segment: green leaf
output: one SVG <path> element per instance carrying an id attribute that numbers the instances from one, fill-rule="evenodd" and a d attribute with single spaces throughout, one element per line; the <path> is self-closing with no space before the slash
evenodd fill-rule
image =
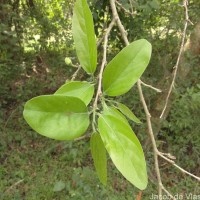
<path id="1" fill-rule="evenodd" d="M 82 67 L 88 74 L 92 74 L 95 72 L 97 63 L 97 51 L 95 35 L 92 15 L 86 0 L 77 0 L 74 7 L 74 10 L 72 22 L 72 32 L 75 44 L 75 46 L 78 58 Z"/>
<path id="2" fill-rule="evenodd" d="M 141 122 L 133 113 L 127 106 L 121 103 L 117 103 L 117 108 L 127 117 L 131 120 L 135 122 L 136 123 L 141 123 Z"/>
<path id="3" fill-rule="evenodd" d="M 80 99 L 87 105 L 89 104 L 93 96 L 94 92 L 94 86 L 91 84 L 87 82 L 73 81 L 72 82 L 68 82 L 59 88 L 55 93 L 56 95 L 60 95 L 76 97 Z"/>
<path id="4" fill-rule="evenodd" d="M 54 192 L 58 192 L 62 191 L 65 187 L 66 186 L 64 182 L 63 181 L 59 181 L 55 183 L 53 190 Z"/>
<path id="5" fill-rule="evenodd" d="M 28 101 L 25 105 L 23 114 L 25 119 L 32 129 L 33 129 L 37 132 L 42 135 L 53 139 L 62 140 L 70 140 L 81 136 L 87 129 L 89 125 L 89 116 L 86 105 L 79 99 L 75 97 L 70 97 L 55 95 L 42 95 L 44 96 L 39 96 L 32 99 Z"/>
<path id="6" fill-rule="evenodd" d="M 143 39 L 142 39 L 134 42 L 133 42 L 119 52 L 108 65 L 107 65 L 103 74 L 103 89 L 105 94 L 109 96 L 118 96 L 123 94 L 129 91 L 134 84 L 135 84 L 142 74 L 146 68 L 149 62 L 151 55 L 151 45 L 147 40 Z"/>
<path id="7" fill-rule="evenodd" d="M 107 181 L 107 164 L 106 151 L 104 145 L 100 136 L 98 133 L 93 133 L 91 137 L 90 142 L 91 152 L 94 163 L 95 168 L 97 172 L 99 179 L 102 183 L 104 185 L 106 185 Z"/>
<path id="8" fill-rule="evenodd" d="M 103 113 L 100 116 L 98 120 L 98 128 L 105 147 L 107 150 L 113 162 L 117 168 L 122 174 L 125 178 L 142 191 L 146 188 L 148 180 L 147 179 L 146 164 L 143 151 L 140 143 L 136 136 L 129 125 L 121 120 L 116 117 L 118 116 L 112 115 L 107 115 Z"/>
<path id="9" fill-rule="evenodd" d="M 104 114 L 107 115 L 112 115 L 119 119 L 125 123 L 128 124 L 128 122 L 124 116 L 124 115 L 121 114 L 117 109 L 113 107 L 107 106 L 108 107 L 104 107 Z"/>

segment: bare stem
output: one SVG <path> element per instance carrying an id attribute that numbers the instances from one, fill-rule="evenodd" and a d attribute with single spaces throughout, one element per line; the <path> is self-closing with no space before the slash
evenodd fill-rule
<path id="1" fill-rule="evenodd" d="M 131 8 L 131 10 L 132 16 L 134 14 L 133 7 L 133 5 L 132 0 L 129 0 Z"/>
<path id="2" fill-rule="evenodd" d="M 115 23 L 115 19 L 113 19 L 109 25 L 106 31 L 104 38 L 103 53 L 103 57 L 100 69 L 100 71 L 98 79 L 98 86 L 95 98 L 93 105 L 93 122 L 95 122 L 95 114 L 97 107 L 99 97 L 102 95 L 102 79 L 103 73 L 107 60 L 107 50 L 108 38 L 111 31 Z"/>
<path id="3" fill-rule="evenodd" d="M 177 168 L 182 172 L 198 180 L 199 181 L 200 181 L 200 177 L 196 176 L 193 174 L 189 172 L 182 168 L 178 165 L 172 160 L 166 157 L 163 153 L 159 152 L 158 151 L 158 155 L 171 164 L 175 167 Z"/>
<path id="4" fill-rule="evenodd" d="M 182 38 L 181 45 L 178 56 L 176 63 L 174 67 L 173 77 L 172 82 L 169 89 L 166 99 L 164 107 L 160 116 L 160 118 L 162 118 L 168 105 L 169 98 L 172 92 L 172 90 L 174 86 L 177 75 L 178 68 L 180 61 L 182 53 L 183 53 L 185 41 L 187 28 L 188 26 L 188 22 L 190 22 L 188 12 L 188 0 L 184 0 L 183 4 L 185 9 L 185 22 L 184 29 L 182 34 Z"/>
<path id="5" fill-rule="evenodd" d="M 97 104 L 99 96 L 101 96 L 102 92 L 101 87 L 102 89 L 102 79 L 104 68 L 106 64 L 107 60 L 106 62 L 107 49 L 108 37 L 115 23 L 115 19 L 113 19 L 109 25 L 109 26 L 104 37 L 103 53 L 103 57 L 101 66 L 100 70 L 99 77 L 98 87 L 95 99 L 93 104 L 93 108 L 95 109 L 97 108 Z"/>
<path id="6" fill-rule="evenodd" d="M 123 6 L 122 4 L 117 1 L 116 0 L 116 4 L 126 13 L 132 16 L 133 16 L 133 9 L 131 5 L 131 8 L 132 12 L 131 12 L 124 7 Z M 130 1 L 132 4 L 131 0 Z"/>
<path id="7" fill-rule="evenodd" d="M 150 85 L 145 83 L 142 81 L 141 80 L 141 84 L 154 90 L 159 93 L 163 91 Z"/>
<path id="8" fill-rule="evenodd" d="M 154 155 L 155 169 L 157 177 L 158 185 L 158 193 L 160 197 L 162 194 L 162 190 L 163 186 L 160 173 L 158 158 L 158 151 L 155 138 L 154 135 L 152 127 L 151 118 L 151 116 L 148 109 L 143 93 L 141 85 L 141 81 L 139 80 L 137 83 L 139 93 L 140 97 L 140 99 L 142 103 L 146 116 L 148 131 L 148 133 L 150 137 L 152 144 Z"/>
<path id="9" fill-rule="evenodd" d="M 129 43 L 127 36 L 127 33 L 123 25 L 122 24 L 117 11 L 116 7 L 115 0 L 110 0 L 110 3 L 112 11 L 113 17 L 116 21 L 119 29 L 121 33 L 121 35 L 126 45 L 130 44 Z"/>
<path id="10" fill-rule="evenodd" d="M 163 185 L 162 188 L 162 189 L 171 199 L 176 200 L 176 198 L 170 193 L 169 192 Z M 162 198 L 161 197 L 161 199 L 162 199 Z"/>
<path id="11" fill-rule="evenodd" d="M 72 76 L 71 81 L 75 80 L 75 79 L 77 76 L 81 68 L 81 66 L 78 66 L 78 68 Z"/>

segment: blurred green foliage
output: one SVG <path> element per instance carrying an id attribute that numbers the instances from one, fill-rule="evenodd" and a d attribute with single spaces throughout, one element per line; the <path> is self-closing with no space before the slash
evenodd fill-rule
<path id="1" fill-rule="evenodd" d="M 99 182 L 92 166 L 88 143 L 84 141 L 61 143 L 38 136 L 27 126 L 22 118 L 23 105 L 26 100 L 38 95 L 53 92 L 72 75 L 75 69 L 66 65 L 64 58 L 68 57 L 76 64 L 75 54 L 71 32 L 71 20 L 74 1 L 56 0 L 1 0 L 0 7 L 0 133 L 1 137 L 0 144 L 0 199 L 78 199 L 104 199 L 113 200 L 134 199 L 139 191 L 134 188 L 115 171 L 110 171 L 108 187 L 104 188 Z M 153 52 L 151 62 L 142 79 L 147 83 L 165 90 L 165 86 L 170 82 L 169 78 L 177 58 L 184 19 L 184 11 L 180 0 L 137 0 L 133 1 L 120 0 L 121 5 L 134 14 L 131 16 L 118 6 L 120 17 L 128 32 L 128 36 L 130 41 L 142 38 L 148 39 L 153 44 Z M 199 57 L 188 55 L 187 61 L 190 71 L 185 80 L 178 77 L 175 87 L 171 109 L 157 136 L 160 150 L 175 155 L 177 163 L 189 171 L 198 175 L 200 171 L 200 141 L 199 132 L 200 104 Z M 200 187 L 195 181 L 179 172 L 163 161 L 162 169 L 163 179 L 167 188 L 173 192 L 198 194 Z M 135 130 L 144 147 L 149 171 L 149 188 L 143 192 L 143 199 L 149 199 L 149 195 L 156 192 L 156 180 L 153 168 L 153 156 L 148 142 L 145 123 L 140 126 L 133 124 Z M 91 7 L 94 19 L 97 38 L 101 38 L 105 28 L 111 19 L 111 11 L 108 5 L 108 0 L 99 1 L 95 0 L 90 0 Z M 145 122 L 145 117 L 139 99 L 136 86 L 132 91 L 119 100 L 128 105 L 141 120 Z M 109 39 L 108 54 L 108 62 L 124 45 L 116 26 Z M 189 0 L 189 13 L 190 19 L 195 25 L 199 20 L 200 5 L 199 0 Z M 154 109 L 156 100 L 160 97 L 154 91 L 144 88 L 145 97 L 150 109 Z M 62 188 L 60 192 L 56 192 L 54 188 L 60 181 Z M 195 26 L 189 26 L 187 34 L 188 38 Z M 78 79 L 84 79 L 88 77 L 81 73 Z M 10 187 L 21 179 L 22 182 L 10 189 Z M 101 44 L 98 49 L 101 58 Z M 109 160 L 109 165 L 113 165 Z M 132 2 L 133 10 L 130 3 Z"/>

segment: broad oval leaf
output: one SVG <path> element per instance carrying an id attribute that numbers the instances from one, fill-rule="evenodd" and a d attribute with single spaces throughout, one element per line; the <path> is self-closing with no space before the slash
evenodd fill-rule
<path id="1" fill-rule="evenodd" d="M 107 183 L 107 162 L 106 151 L 103 143 L 99 133 L 93 133 L 91 136 L 90 142 L 91 152 L 94 163 L 95 168 L 97 172 L 99 179 L 102 183 L 104 185 L 108 184 Z"/>
<path id="2" fill-rule="evenodd" d="M 127 106 L 121 103 L 117 103 L 117 108 L 127 117 L 131 120 L 135 122 L 136 123 L 141 123 L 141 122 L 134 114 Z"/>
<path id="3" fill-rule="evenodd" d="M 149 62 L 151 55 L 151 49 L 152 51 L 151 45 L 147 40 L 143 39 L 141 39 L 133 42 L 120 51 L 111 61 L 106 67 L 104 72 L 103 75 L 103 89 L 105 94 L 109 96 L 118 96 L 123 94 L 129 91 L 134 84 L 135 84 L 142 74 L 146 68 Z"/>
<path id="4" fill-rule="evenodd" d="M 81 136 L 87 129 L 89 125 L 89 116 L 86 105 L 79 99 L 74 97 L 70 97 L 55 95 L 44 95 L 33 98 L 26 103 L 24 108 L 23 115 L 25 119 L 32 129 L 33 128 L 36 132 L 42 135 L 53 139 L 62 140 L 70 140 Z"/>
<path id="5" fill-rule="evenodd" d="M 92 15 L 86 0 L 77 0 L 75 4 L 74 9 L 72 23 L 72 32 L 75 44 L 75 46 L 78 58 L 80 63 L 82 67 L 88 74 L 92 74 L 95 72 L 97 63 L 97 51 L 95 35 Z"/>
<path id="6" fill-rule="evenodd" d="M 122 174 L 125 178 L 138 188 L 143 191 L 146 188 L 148 180 L 147 179 L 146 164 L 143 151 L 140 143 L 136 136 L 129 125 L 125 123 L 116 117 L 112 115 L 101 114 L 98 120 L 98 126 L 101 137 L 108 152 L 113 162 L 117 168 Z"/>
<path id="7" fill-rule="evenodd" d="M 55 93 L 56 95 L 60 95 L 76 97 L 80 99 L 87 105 L 89 104 L 93 96 L 94 92 L 94 85 L 91 84 L 87 82 L 73 81 L 72 82 L 68 82 L 60 87 Z"/>

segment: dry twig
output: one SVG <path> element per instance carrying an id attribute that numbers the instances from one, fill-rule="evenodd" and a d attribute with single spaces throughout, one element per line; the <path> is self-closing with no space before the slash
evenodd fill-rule
<path id="1" fill-rule="evenodd" d="M 159 93 L 163 91 L 150 85 L 145 83 L 142 81 L 141 80 L 141 84 L 145 86 L 154 90 Z"/>
<path id="2" fill-rule="evenodd" d="M 117 1 L 116 0 L 116 4 L 126 13 L 132 16 L 133 16 L 133 9 L 132 11 L 132 12 L 131 12 L 124 7 L 123 6 L 122 4 Z M 131 2 L 131 3 L 132 3 L 133 2 Z M 131 7 L 132 9 L 132 6 Z M 130 0 L 130 1 L 131 1 L 131 0 Z"/>
<path id="3" fill-rule="evenodd" d="M 173 77 L 172 82 L 169 89 L 166 99 L 166 101 L 164 107 L 160 116 L 160 118 L 162 118 L 164 114 L 168 104 L 169 98 L 172 92 L 172 90 L 174 86 L 177 75 L 178 68 L 180 61 L 182 53 L 183 53 L 185 41 L 186 36 L 186 32 L 188 25 L 189 21 L 190 23 L 188 12 L 188 0 L 184 0 L 183 4 L 185 9 L 185 22 L 184 29 L 182 34 L 182 38 L 181 45 L 178 56 L 176 63 L 174 67 Z"/>
<path id="4" fill-rule="evenodd" d="M 107 50 L 108 38 L 111 31 L 115 23 L 115 19 L 113 19 L 109 25 L 107 30 L 106 31 L 104 38 L 103 51 L 103 57 L 100 69 L 100 72 L 98 78 L 98 86 L 95 98 L 93 105 L 93 124 L 92 122 L 93 131 L 95 131 L 95 125 L 93 125 L 97 122 L 95 120 L 97 107 L 99 98 L 100 98 L 102 94 L 102 89 L 101 91 L 102 85 L 102 78 L 104 69 L 107 62 Z"/>
<path id="5" fill-rule="evenodd" d="M 175 167 L 177 168 L 182 172 L 194 178 L 199 181 L 200 181 L 200 177 L 196 176 L 193 174 L 187 171 L 179 166 L 172 160 L 166 157 L 165 154 L 164 154 L 160 152 L 158 152 L 158 155 L 171 164 Z"/>
<path id="6" fill-rule="evenodd" d="M 106 31 L 104 38 L 103 52 L 103 56 L 102 63 L 100 69 L 100 71 L 98 79 L 99 79 L 98 83 L 98 87 L 97 91 L 93 105 L 93 109 L 96 110 L 97 108 L 97 106 L 98 100 L 102 93 L 101 89 L 102 87 L 102 79 L 103 73 L 107 60 L 107 49 L 108 37 L 115 23 L 115 19 L 113 19 L 109 25 L 108 29 Z"/>
<path id="7" fill-rule="evenodd" d="M 77 76 L 81 68 L 81 66 L 78 66 L 78 68 L 72 76 L 71 81 L 75 80 L 75 79 Z"/>

